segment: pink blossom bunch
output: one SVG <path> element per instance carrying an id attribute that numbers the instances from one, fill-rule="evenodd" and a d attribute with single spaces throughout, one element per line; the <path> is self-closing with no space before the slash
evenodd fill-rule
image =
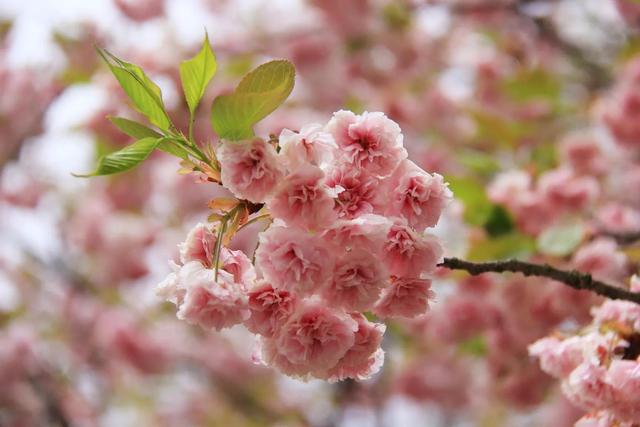
<path id="1" fill-rule="evenodd" d="M 602 118 L 615 140 L 622 147 L 633 149 L 638 149 L 640 140 L 640 122 L 638 119 L 640 116 L 640 60 L 634 60 L 628 65 L 622 78 L 616 86 L 612 95 L 608 102 L 606 110 L 603 114 Z"/>
<path id="2" fill-rule="evenodd" d="M 609 300 L 600 306 L 592 310 L 593 322 L 583 333 L 566 338 L 551 336 L 538 340 L 529 347 L 530 354 L 538 359 L 542 369 L 549 374 L 562 380 L 562 390 L 571 402 L 589 412 L 575 426 L 603 426 L 634 425 L 640 421 L 640 306 L 631 302 Z"/>
<path id="3" fill-rule="evenodd" d="M 436 237 L 425 232 L 426 228 L 435 226 L 452 195 L 440 175 L 427 173 L 407 159 L 400 127 L 381 113 L 355 114 L 349 111 L 337 111 L 327 125 L 304 126 L 299 133 L 283 129 L 276 144 L 259 138 L 240 141 L 222 141 L 215 152 L 220 163 L 222 184 L 237 197 L 239 203 L 261 204 L 268 210 L 273 223 L 260 234 L 254 266 L 244 253 L 219 246 L 216 226 L 197 225 L 180 247 L 180 263 L 158 289 L 158 293 L 178 307 L 178 317 L 191 323 L 218 330 L 241 323 L 260 337 L 256 360 L 275 367 L 287 375 L 304 378 L 313 377 L 335 381 L 349 378 L 364 379 L 376 372 L 384 360 L 380 346 L 385 326 L 368 320 L 367 312 L 382 318 L 412 318 L 426 312 L 433 294 L 428 276 L 442 259 L 443 250 Z"/>
<path id="4" fill-rule="evenodd" d="M 488 189 L 488 196 L 493 202 L 501 204 L 508 208 L 513 214 L 519 227 L 528 234 L 537 235 L 555 222 L 565 214 L 574 213 L 588 208 L 596 201 L 600 193 L 600 184 L 594 177 L 587 175 L 580 175 L 578 170 L 567 168 L 559 168 L 544 172 L 535 184 L 527 172 L 519 170 L 506 171 L 498 175 L 490 185 Z"/>

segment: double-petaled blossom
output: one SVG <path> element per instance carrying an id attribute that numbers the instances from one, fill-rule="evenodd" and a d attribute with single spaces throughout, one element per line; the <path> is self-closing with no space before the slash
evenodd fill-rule
<path id="1" fill-rule="evenodd" d="M 349 111 L 342 110 L 335 113 L 325 129 L 332 134 L 339 148 L 336 153 L 344 162 L 353 165 L 355 169 L 362 170 L 377 176 L 384 177 L 390 175 L 402 160 L 407 157 L 407 153 L 403 146 L 403 137 L 399 125 L 388 118 L 381 112 L 366 112 L 361 115 L 357 115 Z"/>
<path id="2" fill-rule="evenodd" d="M 288 289 L 302 295 L 307 295 L 318 291 L 329 281 L 333 271 L 334 261 L 333 255 L 324 241 L 317 236 L 313 236 L 292 228 L 277 226 L 273 226 L 261 234 L 259 246 L 256 252 L 256 266 L 265 278 L 277 288 Z"/>
<path id="3" fill-rule="evenodd" d="M 279 156 L 288 170 L 292 171 L 301 166 L 310 164 L 321 167 L 328 165 L 333 161 L 336 145 L 332 135 L 323 130 L 322 125 L 316 124 L 305 125 L 299 132 L 294 132 L 288 129 L 282 130 L 279 137 L 279 143 L 280 149 Z"/>
<path id="4" fill-rule="evenodd" d="M 208 329 L 218 330 L 238 324 L 250 317 L 245 293 L 241 284 L 235 282 L 233 274 L 220 269 L 216 280 L 214 270 L 204 268 L 200 263 L 194 261 L 186 264 L 181 268 L 178 274 L 178 281 L 180 288 L 184 290 L 184 296 L 177 312 L 177 317 L 190 323 Z"/>
<path id="5" fill-rule="evenodd" d="M 257 283 L 254 287 L 248 290 L 248 305 L 250 312 L 250 316 L 245 322 L 246 327 L 252 332 L 268 338 L 273 336 L 283 326 L 294 311 L 297 304 L 297 298 L 294 293 L 286 290 L 275 288 L 267 282 L 262 281 Z"/>
<path id="6" fill-rule="evenodd" d="M 377 178 L 363 170 L 354 168 L 349 165 L 342 165 L 331 170 L 328 174 L 327 181 L 327 185 L 333 189 L 337 194 L 335 198 L 335 210 L 339 218 L 350 219 L 374 212 L 374 205 L 376 196 L 378 195 L 380 182 Z"/>
<path id="7" fill-rule="evenodd" d="M 214 268 L 214 255 L 216 243 L 216 237 L 213 229 L 203 224 L 198 224 L 190 231 L 185 242 L 179 245 L 181 265 L 172 263 L 173 272 L 156 287 L 156 294 L 167 301 L 171 302 L 178 307 L 177 317 L 192 324 L 200 325 L 204 328 L 218 330 L 238 324 L 247 319 L 250 315 L 247 305 L 246 289 L 255 279 L 255 271 L 253 265 L 243 252 L 231 250 L 222 246 L 220 250 L 217 273 Z"/>
<path id="8" fill-rule="evenodd" d="M 212 266 L 217 239 L 215 230 L 205 224 L 199 223 L 189 233 L 185 241 L 179 245 L 180 257 L 180 261 L 184 264 L 191 261 L 198 261 L 208 267 Z"/>
<path id="9" fill-rule="evenodd" d="M 334 201 L 328 188 L 324 183 L 324 173 L 320 168 L 307 164 L 300 167 L 295 171 L 284 178 L 279 184 L 268 204 L 269 209 L 274 216 L 283 220 L 289 225 L 312 231 L 322 230 L 330 226 L 337 218 L 334 208 Z"/>
<path id="10" fill-rule="evenodd" d="M 389 275 L 383 265 L 364 248 L 358 248 L 347 252 L 337 259 L 331 279 L 322 291 L 322 294 L 331 305 L 341 307 L 349 311 L 365 311 L 371 308 L 378 299 L 382 289 L 388 285 L 388 279 Z"/>
<path id="11" fill-rule="evenodd" d="M 328 229 L 323 233 L 323 238 L 333 246 L 348 249 L 365 247 L 372 254 L 381 256 L 384 245 L 386 241 L 388 232 L 391 225 L 391 221 L 385 217 L 373 214 L 367 214 L 351 220 L 338 220 Z"/>
<path id="12" fill-rule="evenodd" d="M 412 277 L 420 277 L 421 273 L 434 271 L 436 266 L 442 259 L 443 251 L 437 238 L 428 234 L 420 234 L 407 225 L 406 221 L 396 219 L 389 229 L 386 242 L 384 245 L 384 254 L 383 259 L 388 268 L 390 273 L 395 276 Z"/>
<path id="13" fill-rule="evenodd" d="M 429 174 L 409 160 L 404 160 L 399 166 L 386 184 L 386 192 L 379 192 L 380 204 L 386 205 L 385 214 L 391 216 L 399 216 L 405 218 L 410 226 L 421 232 L 427 227 L 432 227 L 436 225 L 444 209 L 452 199 L 452 194 L 440 174 Z"/>
<path id="14" fill-rule="evenodd" d="M 354 343 L 336 365 L 327 372 L 327 379 L 332 382 L 350 378 L 355 379 L 365 379 L 376 373 L 381 367 L 384 361 L 384 352 L 380 347 L 384 333 L 386 328 L 384 324 L 369 322 L 362 314 L 353 314 L 352 317 L 358 324 L 358 328 L 355 334 Z"/>
<path id="15" fill-rule="evenodd" d="M 265 339 L 263 343 L 262 356 L 266 362 L 279 368 L 284 372 L 290 375 L 304 377 L 310 374 L 321 377 L 325 375 L 328 370 L 336 366 L 339 362 L 354 345 L 358 324 L 353 318 L 342 311 L 328 307 L 322 302 L 318 300 L 308 300 L 299 306 L 273 338 Z"/>
<path id="16" fill-rule="evenodd" d="M 412 318 L 425 313 L 429 307 L 429 302 L 436 296 L 431 289 L 431 280 L 427 279 L 411 278 L 393 278 L 390 286 L 383 291 L 382 296 L 376 305 L 373 310 L 376 315 L 382 318 L 393 318 L 397 317 Z"/>
<path id="17" fill-rule="evenodd" d="M 270 143 L 258 138 L 241 141 L 222 141 L 215 152 L 221 167 L 221 176 L 222 184 L 238 198 L 248 200 L 255 203 L 265 202 L 284 175 L 284 169 L 273 146 Z"/>

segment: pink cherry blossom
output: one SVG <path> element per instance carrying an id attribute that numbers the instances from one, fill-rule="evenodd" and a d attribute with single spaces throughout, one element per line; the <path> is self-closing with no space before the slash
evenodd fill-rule
<path id="1" fill-rule="evenodd" d="M 537 341 L 533 344 L 529 346 L 529 354 L 539 359 L 540 365 L 543 371 L 557 378 L 563 378 L 568 376 L 583 360 L 581 341 L 578 337 L 573 337 L 562 340 L 555 337 L 546 337 Z"/>
<path id="2" fill-rule="evenodd" d="M 631 149 L 638 148 L 638 143 L 640 140 L 640 123 L 637 118 L 640 114 L 640 85 L 635 85 L 623 84 L 618 87 L 609 101 L 607 110 L 603 113 L 603 120 L 617 143 L 622 147 Z"/>
<path id="3" fill-rule="evenodd" d="M 342 165 L 333 169 L 328 173 L 327 182 L 328 186 L 336 190 L 335 208 L 339 218 L 351 219 L 366 214 L 371 214 L 374 210 L 375 198 L 379 190 L 379 180 L 372 175 L 368 174 L 365 170 L 354 168 L 350 165 Z"/>
<path id="4" fill-rule="evenodd" d="M 593 322 L 597 325 L 604 325 L 610 322 L 617 322 L 628 326 L 637 331 L 640 331 L 640 305 L 627 301 L 621 301 L 607 300 L 601 305 L 592 309 L 591 313 L 593 317 Z"/>
<path id="5" fill-rule="evenodd" d="M 234 279 L 235 283 L 242 284 L 245 288 L 249 288 L 253 283 L 256 277 L 255 268 L 245 253 L 239 250 L 231 250 L 222 246 L 220 253 L 219 266 L 220 269 L 232 274 Z"/>
<path id="6" fill-rule="evenodd" d="M 113 0 L 118 9 L 129 18 L 135 21 L 142 22 L 164 15 L 164 4 L 163 0 Z"/>
<path id="7" fill-rule="evenodd" d="M 318 124 L 305 125 L 299 132 L 294 132 L 288 129 L 283 129 L 279 137 L 279 143 L 280 149 L 279 156 L 289 171 L 293 171 L 304 165 L 310 164 L 321 167 L 330 164 L 334 157 L 334 152 L 337 147 L 332 135 L 323 131 L 322 126 Z"/>
<path id="8" fill-rule="evenodd" d="M 419 234 L 408 226 L 404 220 L 396 220 L 389 229 L 387 236 L 387 240 L 384 246 L 384 252 L 383 259 L 389 270 L 392 275 L 406 277 L 419 277 L 421 273 L 434 271 L 437 264 L 442 260 L 443 250 L 437 238 L 428 234 Z"/>
<path id="9" fill-rule="evenodd" d="M 583 363 L 573 370 L 569 376 L 562 384 L 562 389 L 565 394 L 573 403 L 586 410 L 590 410 L 594 408 L 603 409 L 614 401 L 615 395 L 614 388 L 606 382 L 606 375 L 607 371 L 606 367 L 600 366 L 590 363 Z"/>
<path id="10" fill-rule="evenodd" d="M 629 206 L 627 206 L 617 203 L 607 203 L 598 210 L 596 214 L 600 227 L 610 232 L 614 232 L 621 233 L 630 232 L 632 233 L 640 230 L 640 211 Z"/>
<path id="11" fill-rule="evenodd" d="M 191 261 L 200 261 L 204 266 L 211 267 L 212 265 L 217 239 L 215 231 L 209 226 L 199 222 L 189 233 L 185 241 L 179 245 L 180 257 L 180 261 L 185 264 Z"/>
<path id="12" fill-rule="evenodd" d="M 178 274 L 181 267 L 173 262 L 170 262 L 170 266 L 173 271 L 160 283 L 156 286 L 155 291 L 156 295 L 168 302 L 170 302 L 179 307 L 183 303 L 186 290 L 181 285 Z"/>
<path id="13" fill-rule="evenodd" d="M 277 184 L 282 178 L 284 174 L 283 168 L 272 145 L 260 138 L 255 138 L 250 140 L 238 141 L 222 141 L 216 151 L 217 158 L 221 166 L 221 176 L 222 184 L 233 193 L 236 197 L 256 203 L 261 203 L 266 201 Z"/>
<path id="14" fill-rule="evenodd" d="M 327 230 L 323 233 L 323 238 L 331 244 L 337 247 L 351 249 L 361 247 L 367 248 L 372 255 L 382 255 L 382 250 L 387 238 L 388 231 L 392 223 L 385 217 L 374 214 L 368 214 L 349 220 L 338 220 Z"/>
<path id="15" fill-rule="evenodd" d="M 361 314 L 352 314 L 352 318 L 356 321 L 358 325 L 353 346 L 347 352 L 338 362 L 338 363 L 326 373 L 330 382 L 343 380 L 348 378 L 360 380 L 366 379 L 378 372 L 384 361 L 384 352 L 380 347 L 384 333 L 386 328 L 384 324 L 374 323 L 370 322 Z"/>
<path id="16" fill-rule="evenodd" d="M 388 273 L 378 259 L 373 256 L 366 248 L 357 248 L 349 251 L 338 257 L 330 281 L 323 290 L 322 294 L 331 305 L 343 308 L 348 311 L 365 311 L 371 308 L 379 297 L 381 291 L 388 283 Z"/>
<path id="17" fill-rule="evenodd" d="M 572 261 L 574 265 L 578 270 L 590 273 L 596 278 L 604 280 L 619 280 L 625 273 L 627 260 L 625 254 L 619 251 L 617 245 L 613 239 L 601 237 L 594 240 L 582 246 L 574 255 Z"/>
<path id="18" fill-rule="evenodd" d="M 328 281 L 333 271 L 334 259 L 325 242 L 317 236 L 312 236 L 295 229 L 278 226 L 273 226 L 260 235 L 260 242 L 256 254 L 256 266 L 266 279 L 277 288 L 290 290 L 300 295 L 306 295 L 322 288 Z"/>
<path id="19" fill-rule="evenodd" d="M 391 280 L 391 285 L 384 290 L 381 298 L 376 304 L 373 310 L 376 315 L 382 318 L 392 318 L 399 317 L 412 318 L 425 313 L 429 308 L 429 301 L 433 299 L 435 295 L 431 289 L 431 281 L 427 279 L 409 278 L 396 278 Z"/>
<path id="20" fill-rule="evenodd" d="M 512 210 L 513 202 L 519 198 L 523 193 L 532 191 L 532 181 L 531 177 L 527 172 L 520 170 L 510 170 L 498 174 L 490 184 L 487 190 L 488 197 L 495 203 L 503 204 Z"/>
<path id="21" fill-rule="evenodd" d="M 261 281 L 248 291 L 248 305 L 251 315 L 245 322 L 245 326 L 252 332 L 268 338 L 272 337 L 284 324 L 295 310 L 297 303 L 297 299 L 295 295 L 289 291 L 275 288 L 267 282 Z"/>
<path id="22" fill-rule="evenodd" d="M 587 176 L 577 176 L 571 170 L 562 168 L 546 172 L 540 177 L 538 184 L 539 191 L 551 204 L 557 208 L 575 211 L 585 208 L 594 202 L 599 194 L 599 184 L 594 178 Z"/>
<path id="23" fill-rule="evenodd" d="M 308 300 L 301 304 L 287 322 L 278 332 L 273 341 L 265 340 L 263 356 L 267 362 L 281 369 L 286 373 L 301 376 L 310 375 L 324 377 L 327 371 L 335 366 L 355 343 L 355 334 L 358 329 L 358 323 L 345 313 L 341 311 L 327 307 L 319 300 Z"/>
<path id="24" fill-rule="evenodd" d="M 575 423 L 574 427 L 634 427 L 634 424 L 630 422 L 621 422 L 617 419 L 608 411 L 597 411 L 599 412 L 587 414 Z"/>
<path id="25" fill-rule="evenodd" d="M 579 174 L 591 174 L 598 175 L 604 173 L 607 167 L 607 160 L 598 144 L 597 140 L 592 136 L 579 134 L 574 134 L 567 137 L 561 142 L 560 151 L 563 158 L 569 165 L 573 171 Z"/>
<path id="26" fill-rule="evenodd" d="M 376 112 L 372 113 L 366 112 L 361 115 L 357 115 L 349 111 L 342 110 L 335 113 L 325 129 L 332 134 L 340 150 L 339 152 L 344 161 L 358 169 L 362 169 L 374 175 L 382 177 L 390 175 L 401 161 L 407 157 L 407 153 L 403 146 L 403 137 L 399 126 L 382 113 Z"/>
<path id="27" fill-rule="evenodd" d="M 334 201 L 324 183 L 324 174 L 320 168 L 310 165 L 301 167 L 282 180 L 275 191 L 273 198 L 269 201 L 268 206 L 274 217 L 284 220 L 289 225 L 312 231 L 322 230 L 330 226 L 337 217 L 333 209 Z"/>
<path id="28" fill-rule="evenodd" d="M 233 275 L 223 270 L 218 270 L 218 278 L 216 282 L 213 270 L 204 268 L 199 262 L 193 261 L 184 265 L 177 274 L 180 285 L 185 291 L 184 298 L 177 312 L 177 317 L 192 324 L 202 326 L 203 328 L 219 330 L 240 323 L 248 318 L 250 314 L 247 305 L 246 297 L 240 284 L 234 282 Z"/>
<path id="29" fill-rule="evenodd" d="M 428 174 L 412 162 L 408 160 L 404 160 L 389 179 L 386 191 L 379 193 L 380 205 L 386 205 L 385 214 L 393 216 L 400 216 L 406 219 L 409 225 L 420 231 L 427 227 L 432 227 L 436 225 L 443 210 L 448 204 L 452 198 L 452 194 L 439 174 Z"/>

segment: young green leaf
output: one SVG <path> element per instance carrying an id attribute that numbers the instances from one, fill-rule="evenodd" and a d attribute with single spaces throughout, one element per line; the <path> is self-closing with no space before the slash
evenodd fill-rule
<path id="1" fill-rule="evenodd" d="M 102 49 L 98 49 L 99 53 L 103 58 L 127 95 L 130 98 L 137 110 L 147 116 L 152 123 L 162 130 L 167 130 L 171 126 L 171 122 L 165 110 L 160 89 L 154 82 L 149 79 L 141 68 L 133 64 L 128 63 L 119 59 L 107 51 Z"/>
<path id="2" fill-rule="evenodd" d="M 146 159 L 162 140 L 152 137 L 141 139 L 130 145 L 120 150 L 101 157 L 98 162 L 98 165 L 95 171 L 89 174 L 82 175 L 78 174 L 74 174 L 74 176 L 81 177 L 87 177 L 114 174 L 128 170 L 136 166 Z"/>
<path id="3" fill-rule="evenodd" d="M 193 115 L 203 95 L 208 84 L 215 74 L 217 67 L 216 59 L 209 43 L 208 36 L 205 36 L 205 39 L 199 52 L 192 58 L 181 63 L 179 69 L 183 89 L 190 112 Z"/>
<path id="4" fill-rule="evenodd" d="M 538 250 L 545 255 L 558 256 L 565 256 L 571 254 L 583 240 L 586 233 L 585 225 L 578 221 L 563 223 L 548 228 L 538 236 L 537 241 Z"/>
<path id="5" fill-rule="evenodd" d="M 138 122 L 128 119 L 120 117 L 108 116 L 109 120 L 124 133 L 134 138 L 139 139 L 150 137 L 160 138 L 163 136 L 161 134 L 146 126 Z"/>
<path id="6" fill-rule="evenodd" d="M 276 60 L 261 65 L 246 75 L 232 94 L 219 96 L 213 101 L 211 121 L 213 128 L 220 137 L 233 140 L 245 139 L 253 136 L 253 125 L 271 113 L 283 103 L 292 91 L 295 79 L 295 69 L 289 61 L 283 60 Z"/>
<path id="7" fill-rule="evenodd" d="M 186 160 L 189 158 L 187 151 L 174 140 L 167 138 L 163 138 L 158 145 L 157 148 L 162 151 L 180 158 Z"/>

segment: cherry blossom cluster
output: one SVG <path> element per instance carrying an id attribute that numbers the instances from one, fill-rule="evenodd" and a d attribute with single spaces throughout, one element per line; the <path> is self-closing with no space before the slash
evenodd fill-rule
<path id="1" fill-rule="evenodd" d="M 550 336 L 537 341 L 529 347 L 530 354 L 538 359 L 542 369 L 549 374 L 561 380 L 563 393 L 577 406 L 590 412 L 575 425 L 580 427 L 603 426 L 630 426 L 640 424 L 640 306 L 631 302 L 609 300 L 600 306 L 592 309 L 593 323 L 580 334 L 568 337 Z M 640 279 L 634 275 L 631 285 L 633 290 L 640 291 Z"/>
<path id="2" fill-rule="evenodd" d="M 220 224 L 195 226 L 180 248 L 180 264 L 174 265 L 174 271 L 158 288 L 158 293 L 178 307 L 177 316 L 193 324 L 217 330 L 242 323 L 250 331 L 260 336 L 256 359 L 295 377 L 314 377 L 335 381 L 347 378 L 363 379 L 378 371 L 384 358 L 380 347 L 385 325 L 369 321 L 371 312 L 379 318 L 412 318 L 426 312 L 433 294 L 428 276 L 442 259 L 443 251 L 437 238 L 424 230 L 435 225 L 452 195 L 441 175 L 427 173 L 407 159 L 400 127 L 381 113 L 338 111 L 326 125 L 309 125 L 296 132 L 284 128 L 276 142 L 255 138 L 239 141 L 222 141 L 215 151 L 221 167 L 221 183 L 240 200 L 267 210 L 273 222 L 260 235 L 254 265 L 243 252 L 229 249 L 218 239 Z"/>

